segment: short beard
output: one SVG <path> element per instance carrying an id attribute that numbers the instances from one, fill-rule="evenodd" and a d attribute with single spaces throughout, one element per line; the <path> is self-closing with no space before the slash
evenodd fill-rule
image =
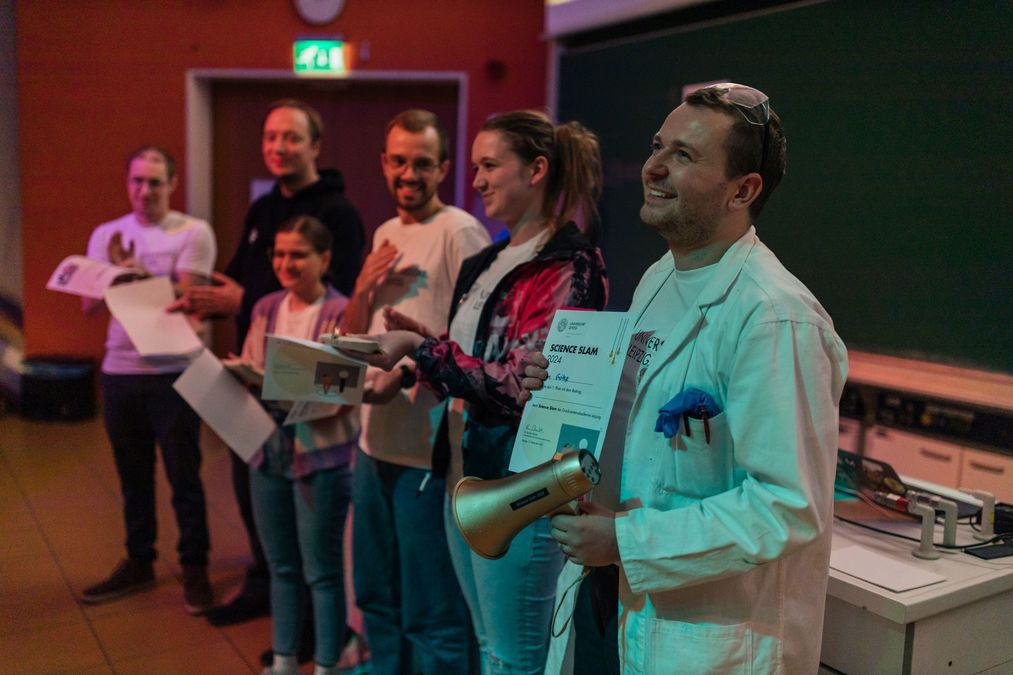
<path id="1" fill-rule="evenodd" d="M 427 192 L 424 187 L 420 194 L 420 200 L 414 204 L 406 204 L 400 201 L 397 196 L 397 191 L 401 184 L 395 183 L 392 195 L 398 208 L 408 213 L 415 213 L 425 211 L 429 206 L 437 195 L 437 191 Z"/>
<path id="2" fill-rule="evenodd" d="M 679 203 L 679 209 L 674 213 L 660 213 L 653 210 L 646 204 L 641 208 L 640 215 L 642 222 L 657 230 L 671 247 L 686 250 L 692 250 L 703 246 L 713 237 L 718 225 L 718 208 L 714 205 L 724 189 L 723 185 L 714 189 L 712 193 L 702 198 L 694 206 L 686 202 Z"/>

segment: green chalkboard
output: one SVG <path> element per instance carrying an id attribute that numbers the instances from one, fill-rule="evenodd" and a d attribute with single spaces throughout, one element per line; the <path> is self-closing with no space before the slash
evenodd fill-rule
<path id="1" fill-rule="evenodd" d="M 641 272 L 665 250 L 664 243 L 637 218 L 642 199 L 639 174 L 651 137 L 670 110 L 680 102 L 683 85 L 716 80 L 744 82 L 764 90 L 783 120 L 788 141 L 788 173 L 757 224 L 760 236 L 826 306 L 846 343 L 854 349 L 1013 373 L 1013 13 L 1009 2 L 882 2 L 838 0 L 796 6 L 564 50 L 559 61 L 559 119 L 578 119 L 600 134 L 607 183 L 603 199 L 604 251 L 612 283 L 612 308 L 625 309 Z"/>

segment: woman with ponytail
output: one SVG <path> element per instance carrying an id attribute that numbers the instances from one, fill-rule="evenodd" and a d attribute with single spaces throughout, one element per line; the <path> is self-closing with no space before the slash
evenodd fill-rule
<path id="1" fill-rule="evenodd" d="M 596 201 L 601 189 L 601 163 L 596 135 L 575 122 L 556 126 L 540 111 L 515 111 L 490 118 L 476 137 L 472 148 L 473 186 L 481 197 L 488 217 L 505 223 L 510 236 L 463 262 L 450 310 L 449 335 L 433 336 L 425 327 L 386 309 L 389 333 L 377 336 L 382 351 L 370 358 L 373 364 L 390 369 L 405 355 L 415 358 L 419 380 L 450 401 L 434 447 L 433 472 L 446 477 L 449 490 L 463 474 L 491 480 L 506 476 L 521 413 L 517 398 L 528 354 L 542 349 L 555 311 L 561 307 L 603 309 L 608 287 L 600 252 L 573 222 L 578 216 L 593 226 L 597 218 Z M 504 558 L 489 561 L 472 552 L 457 529 L 447 499 L 445 524 L 455 570 L 470 609 L 481 655 L 483 673 L 541 673 L 544 668 L 557 577 L 565 559 L 549 533 L 549 518 L 541 518 L 517 534 Z"/>

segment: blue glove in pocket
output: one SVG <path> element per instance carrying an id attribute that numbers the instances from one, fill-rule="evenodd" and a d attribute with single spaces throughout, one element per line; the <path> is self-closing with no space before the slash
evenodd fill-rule
<path id="1" fill-rule="evenodd" d="M 721 413 L 721 409 L 711 395 L 700 389 L 694 387 L 690 387 L 675 396 L 659 410 L 659 414 L 655 428 L 655 432 L 662 432 L 667 440 L 678 434 L 680 422 L 684 425 L 686 436 L 690 435 L 688 418 L 703 419 L 707 443 L 710 441 L 709 425 L 707 420 Z"/>

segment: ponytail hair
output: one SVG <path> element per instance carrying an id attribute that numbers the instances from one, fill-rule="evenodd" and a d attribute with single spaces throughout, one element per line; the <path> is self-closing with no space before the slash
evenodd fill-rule
<path id="1" fill-rule="evenodd" d="M 525 164 L 530 164 L 539 156 L 545 157 L 549 167 L 541 214 L 554 230 L 579 215 L 586 221 L 585 232 L 589 234 L 596 232 L 598 217 L 597 203 L 602 189 L 602 166 L 597 136 L 591 131 L 575 121 L 554 125 L 546 114 L 535 110 L 521 110 L 493 116 L 483 126 L 482 131 L 496 131 L 501 133 L 513 152 L 519 156 Z"/>

